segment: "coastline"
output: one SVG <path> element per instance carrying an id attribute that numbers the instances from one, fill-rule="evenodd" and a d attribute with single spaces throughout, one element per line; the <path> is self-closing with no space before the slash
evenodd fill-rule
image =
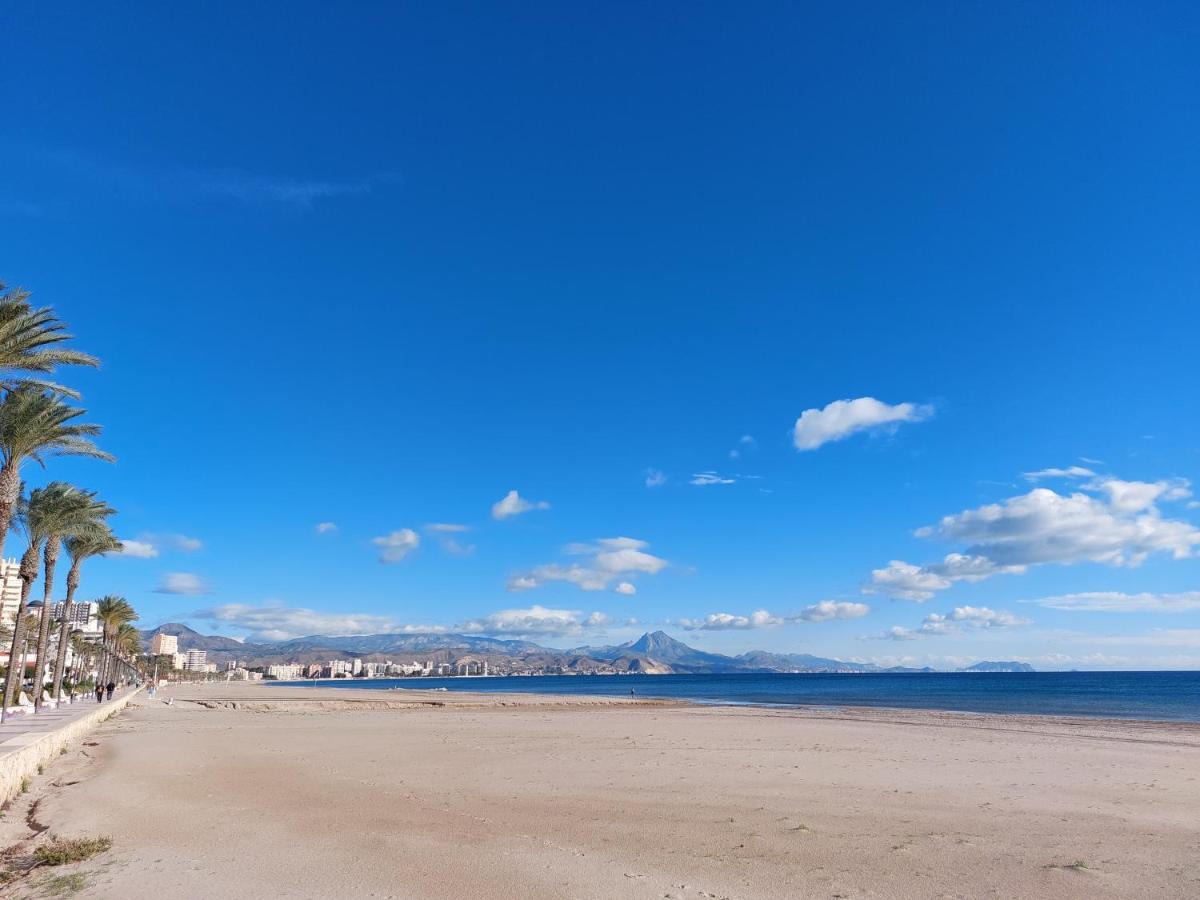
<path id="1" fill-rule="evenodd" d="M 100 859 L 79 865 L 82 897 L 160 897 L 164 891 L 220 896 L 545 897 L 793 898 L 799 896 L 960 896 L 966 883 L 974 896 L 1086 897 L 1195 897 L 1200 885 L 1190 863 L 1200 830 L 1193 811 L 1200 806 L 1200 725 L 866 708 L 828 710 L 708 705 L 578 696 L 413 691 L 402 706 L 363 706 L 396 699 L 390 690 L 348 699 L 342 689 L 272 688 L 243 683 L 170 690 L 155 703 L 140 696 L 128 711 L 97 729 L 91 743 L 53 764 L 33 788 L 36 816 L 54 835 L 110 834 L 115 846 Z M 33 876 L 17 896 L 37 895 Z"/>
<path id="2" fill-rule="evenodd" d="M 529 676 L 467 676 L 431 679 L 437 686 L 423 686 L 424 679 L 318 679 L 294 681 L 265 681 L 257 683 L 268 689 L 333 687 L 339 693 L 389 692 L 546 694 L 551 696 L 625 698 L 630 687 L 638 689 L 637 697 L 719 706 L 757 706 L 784 709 L 822 708 L 835 709 L 853 708 L 910 711 L 956 712 L 966 715 L 1008 715 L 1141 722 L 1168 722 L 1200 724 L 1200 705 L 1181 699 L 1192 696 L 1193 684 L 1153 684 L 1158 703 L 1145 703 L 1137 692 L 1138 685 L 1124 687 L 1114 695 L 1094 700 L 1091 709 L 1076 701 L 1067 688 L 1052 694 L 1009 693 L 1003 681 L 994 682 L 999 690 L 985 694 L 975 690 L 960 692 L 958 705 L 946 692 L 940 692 L 940 703 L 919 692 L 893 690 L 891 699 L 878 696 L 868 703 L 860 692 L 829 692 L 827 685 L 845 686 L 841 679 L 878 678 L 924 679 L 942 676 L 992 683 L 993 679 L 1037 679 L 1041 677 L 1103 677 L 1112 673 L 951 673 L 921 674 L 771 673 L 746 674 L 740 678 L 767 679 L 761 690 L 739 691 L 737 682 L 721 691 L 712 691 L 704 681 L 714 678 L 717 685 L 728 677 L 721 675 L 647 676 L 615 676 L 623 685 L 606 678 L 570 675 L 536 677 L 536 685 Z M 813 692 L 809 683 L 784 692 L 777 689 L 792 677 L 817 679 L 827 688 Z M 469 678 L 476 681 L 482 678 L 492 685 L 508 681 L 501 689 L 463 684 Z M 1168 677 L 1193 678 L 1193 672 L 1168 673 Z M 673 678 L 681 678 L 681 688 L 671 686 Z M 905 701 L 914 696 L 919 702 L 888 702 L 888 699 Z M 1157 675 L 1161 673 L 1125 673 L 1136 676 Z M 603 683 L 602 689 L 593 690 L 597 680 Z M 1012 704 L 1013 697 L 1024 702 Z M 1043 709 L 1028 708 L 1039 704 Z"/>

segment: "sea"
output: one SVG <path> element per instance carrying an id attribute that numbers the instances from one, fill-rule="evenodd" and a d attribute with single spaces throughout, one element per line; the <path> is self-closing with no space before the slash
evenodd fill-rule
<path id="1" fill-rule="evenodd" d="M 941 710 L 958 712 L 1101 717 L 1141 720 L 1200 722 L 1200 672 L 1155 671 L 1147 672 L 1104 672 L 861 674 L 804 673 L 603 676 L 569 675 L 489 677 L 351 679 L 268 683 L 283 686 L 310 685 L 343 689 L 444 689 L 452 691 L 564 694 L 678 699 L 707 704 L 756 705 L 774 707 L 864 707 Z"/>

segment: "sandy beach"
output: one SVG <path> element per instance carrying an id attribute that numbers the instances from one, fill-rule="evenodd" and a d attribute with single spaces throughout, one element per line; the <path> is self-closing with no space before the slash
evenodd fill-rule
<path id="1" fill-rule="evenodd" d="M 8 812 L 3 825 L 6 846 L 31 837 L 112 835 L 113 849 L 82 864 L 35 870 L 13 890 L 20 897 L 50 896 L 62 889 L 81 897 L 707 898 L 888 897 L 1194 897 L 1200 895 L 1200 726 L 869 710 L 777 710 L 515 695 L 367 691 L 215 685 L 161 692 L 157 702 L 142 698 L 52 765 Z"/>

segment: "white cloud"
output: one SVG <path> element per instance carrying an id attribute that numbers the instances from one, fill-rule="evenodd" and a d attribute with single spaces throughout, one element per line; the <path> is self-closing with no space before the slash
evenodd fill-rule
<path id="1" fill-rule="evenodd" d="M 804 622 L 820 622 L 838 619 L 855 619 L 867 615 L 871 608 L 863 603 L 823 601 L 807 607 L 797 614 L 782 616 L 773 614 L 764 609 L 757 610 L 748 615 L 737 615 L 724 612 L 713 613 L 701 618 L 683 618 L 670 623 L 686 630 L 740 630 L 776 627 L 791 623 Z"/>
<path id="2" fill-rule="evenodd" d="M 208 585 L 201 577 L 193 573 L 173 572 L 164 575 L 160 582 L 159 586 L 155 589 L 157 593 L 185 595 L 202 595 L 210 592 Z"/>
<path id="3" fill-rule="evenodd" d="M 867 592 L 881 591 L 896 598 L 922 602 L 933 598 L 936 592 L 950 587 L 952 583 L 948 578 L 937 574 L 926 568 L 898 560 L 891 560 L 886 568 L 873 570 L 870 587 L 863 589 Z"/>
<path id="4" fill-rule="evenodd" d="M 998 611 L 985 607 L 962 606 L 955 608 L 949 616 L 950 620 L 975 628 L 999 628 L 1020 626 L 1030 624 L 1030 620 L 1003 610 Z"/>
<path id="5" fill-rule="evenodd" d="M 720 484 L 724 485 L 735 483 L 736 479 L 723 476 L 714 471 L 708 471 L 694 474 L 688 483 L 692 485 L 702 486 Z"/>
<path id="6" fill-rule="evenodd" d="M 314 529 L 317 534 L 326 534 L 336 532 L 337 528 L 336 524 L 327 520 L 326 522 L 321 522 L 316 525 Z"/>
<path id="7" fill-rule="evenodd" d="M 388 633 L 409 633 L 446 632 L 444 626 L 424 626 L 402 625 L 389 617 L 369 614 L 320 612 L 309 609 L 272 605 L 258 607 L 241 604 L 227 604 L 195 612 L 198 618 L 227 624 L 249 631 L 249 641 L 275 641 L 315 635 L 343 636 Z"/>
<path id="8" fill-rule="evenodd" d="M 764 610 L 758 610 L 745 617 L 722 612 L 710 614 L 700 619 L 680 619 L 672 623 L 686 630 L 738 630 L 775 627 L 784 624 L 785 620 Z"/>
<path id="9" fill-rule="evenodd" d="M 985 556 L 951 553 L 946 556 L 941 563 L 919 566 L 896 560 L 891 561 L 887 567 L 873 571 L 870 585 L 863 590 L 867 593 L 885 593 L 895 598 L 923 602 L 933 598 L 936 591 L 945 590 L 958 581 L 976 582 L 996 574 L 1017 574 L 1025 571 L 1025 567 L 1017 565 L 999 566 Z"/>
<path id="10" fill-rule="evenodd" d="M 114 554 L 136 558 L 157 558 L 160 554 L 160 548 L 164 547 L 184 552 L 194 552 L 202 549 L 203 543 L 200 539 L 180 534 L 169 533 L 165 534 L 141 534 L 137 540 L 127 539 L 121 539 L 122 549 Z"/>
<path id="11" fill-rule="evenodd" d="M 516 490 L 510 490 L 504 497 L 492 505 L 492 515 L 494 519 L 501 520 L 533 510 L 544 510 L 550 508 L 550 503 L 543 501 L 532 502 L 521 497 Z"/>
<path id="12" fill-rule="evenodd" d="M 636 586 L 629 582 L 620 582 L 613 589 L 615 593 L 626 595 L 631 595 L 636 594 Z"/>
<path id="13" fill-rule="evenodd" d="M 423 526 L 424 530 L 436 533 L 464 533 L 470 531 L 470 526 L 462 524 L 446 523 L 430 523 Z"/>
<path id="14" fill-rule="evenodd" d="M 1189 557 L 1200 540 L 1200 530 L 1183 521 L 1164 519 L 1154 509 L 1137 516 L 1128 514 L 1145 508 L 1126 496 L 1116 507 L 1105 504 L 1102 500 L 1078 492 L 1066 496 L 1038 487 L 1026 494 L 943 518 L 938 525 L 916 531 L 919 537 L 935 535 L 944 539 L 972 543 L 966 554 L 982 556 L 998 566 L 1027 566 L 1045 563 L 1104 562 L 1116 565 L 1137 565 L 1153 552 L 1168 552 L 1178 559 Z"/>
<path id="15" fill-rule="evenodd" d="M 1044 479 L 1060 478 L 1067 479 L 1075 479 L 1095 476 L 1095 472 L 1087 468 L 1075 465 L 1064 468 L 1048 468 L 1036 471 L 1023 473 L 1023 477 L 1029 481 L 1034 482 Z"/>
<path id="16" fill-rule="evenodd" d="M 123 539 L 120 541 L 121 547 L 120 551 L 115 551 L 112 555 L 129 557 L 134 558 L 156 558 L 159 554 L 158 549 L 151 542 Z"/>
<path id="17" fill-rule="evenodd" d="M 1052 596 L 1033 601 L 1042 606 L 1061 610 L 1111 612 L 1151 612 L 1174 613 L 1200 610 L 1200 591 L 1177 593 L 1147 593 L 1129 594 L 1117 592 L 1089 592 Z"/>
<path id="18" fill-rule="evenodd" d="M 932 636 L 942 636 L 961 633 L 964 628 L 976 630 L 1015 627 L 1030 624 L 1029 620 L 1003 610 L 999 611 L 984 607 L 961 606 L 946 614 L 932 613 L 926 616 L 918 628 L 912 629 L 901 626 L 894 626 L 873 637 L 884 640 L 909 641 Z"/>
<path id="19" fill-rule="evenodd" d="M 654 575 L 669 565 L 668 561 L 646 552 L 647 542 L 626 537 L 600 539 L 591 544 L 581 543 L 568 545 L 565 550 L 568 554 L 592 556 L 587 564 L 574 563 L 570 565 L 550 564 L 536 567 L 531 572 L 511 577 L 508 584 L 510 592 L 538 588 L 548 582 L 559 581 L 573 584 L 586 591 L 606 590 L 615 579 L 627 584 L 629 575 L 644 574 Z M 619 593 L 630 593 L 626 589 Z"/>
<path id="20" fill-rule="evenodd" d="M 510 636 L 558 636 L 579 634 L 586 628 L 598 628 L 609 624 L 609 617 L 599 612 L 593 612 L 585 617 L 581 611 L 575 610 L 555 609 L 534 605 L 529 608 L 501 610 L 492 614 L 460 623 L 455 629 L 464 633 Z"/>
<path id="21" fill-rule="evenodd" d="M 1153 482 L 1125 481 L 1110 477 L 1096 479 L 1088 488 L 1106 493 L 1109 497 L 1109 504 L 1115 510 L 1122 513 L 1136 513 L 1151 507 L 1160 500 L 1176 500 L 1185 499 L 1191 496 L 1190 483 L 1185 479 Z"/>
<path id="22" fill-rule="evenodd" d="M 372 544 L 381 548 L 379 562 L 386 564 L 391 564 L 400 562 L 420 545 L 420 536 L 413 530 L 409 528 L 404 528 L 392 532 L 385 536 L 372 538 Z"/>
<path id="23" fill-rule="evenodd" d="M 853 619 L 860 618 L 869 614 L 870 608 L 867 604 L 852 602 L 821 601 L 802 610 L 797 618 L 804 621 L 820 622 L 838 619 Z"/>
<path id="24" fill-rule="evenodd" d="M 830 403 L 822 409 L 806 409 L 796 421 L 794 431 L 794 444 L 797 450 L 813 450 L 829 442 L 837 441 L 864 430 L 887 427 L 896 427 L 901 423 L 918 422 L 930 417 L 934 411 L 932 406 L 909 403 L 890 405 L 870 397 L 864 397 L 852 400 L 839 400 Z"/>
<path id="25" fill-rule="evenodd" d="M 914 534 L 969 544 L 965 552 L 948 554 L 941 563 L 919 566 L 894 559 L 887 568 L 875 570 L 865 592 L 883 591 L 896 598 L 923 601 L 959 581 L 974 582 L 1002 573 L 1018 574 L 1032 566 L 1053 563 L 1066 565 L 1088 561 L 1118 566 L 1137 566 L 1153 553 L 1167 553 L 1176 559 L 1189 558 L 1200 543 L 1200 530 L 1185 521 L 1164 518 L 1154 504 L 1155 500 L 1180 499 L 1189 488 L 1184 482 L 1147 483 L 1102 479 L 1084 487 L 1107 495 L 1108 501 L 1079 491 L 1065 496 L 1046 488 L 1035 488 L 1028 493 L 943 518 L 937 525 L 918 529 Z"/>
<path id="26" fill-rule="evenodd" d="M 653 488 L 661 486 L 667 482 L 667 476 L 661 470 L 650 468 L 644 472 L 645 482 L 646 488 Z"/>

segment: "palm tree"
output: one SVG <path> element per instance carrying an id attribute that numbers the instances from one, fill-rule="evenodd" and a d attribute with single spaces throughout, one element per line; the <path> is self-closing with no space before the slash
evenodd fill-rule
<path id="1" fill-rule="evenodd" d="M 73 337 L 65 331 L 66 325 L 58 319 L 50 308 L 33 308 L 28 301 L 30 293 L 18 287 L 9 289 L 0 281 L 0 386 L 7 390 L 22 382 L 31 384 L 71 397 L 77 396 L 75 392 L 56 384 L 26 377 L 13 378 L 12 373 L 50 374 L 60 365 L 98 366 L 98 361 L 94 356 L 60 346 Z"/>
<path id="2" fill-rule="evenodd" d="M 38 675 L 35 681 L 35 710 L 41 710 L 50 626 L 53 616 L 53 586 L 57 560 L 65 537 L 96 537 L 104 528 L 103 519 L 113 514 L 115 510 L 96 498 L 95 492 L 81 490 L 63 482 L 53 482 L 42 489 L 40 530 L 46 535 L 43 553 L 44 581 L 44 592 L 37 646 Z"/>
<path id="3" fill-rule="evenodd" d="M 96 532 L 78 535 L 68 538 L 65 544 L 67 552 L 71 559 L 71 564 L 66 581 L 67 590 L 59 636 L 58 650 L 54 672 L 53 685 L 53 695 L 56 701 L 60 700 L 66 653 L 69 644 L 70 626 L 74 597 L 80 581 L 80 569 L 84 560 L 99 555 L 121 549 L 121 543 L 115 537 L 107 525 L 98 522 Z"/>
<path id="4" fill-rule="evenodd" d="M 128 621 L 119 625 L 114 642 L 118 656 L 126 665 L 125 673 L 129 674 L 133 667 L 133 660 L 141 651 L 141 635 L 137 628 Z M 134 619 L 138 618 L 135 614 Z"/>
<path id="5" fill-rule="evenodd" d="M 86 411 L 67 406 L 58 395 L 28 383 L 9 390 L 0 402 L 0 548 L 2 548 L 10 527 L 21 485 L 20 468 L 25 461 L 31 459 L 43 466 L 46 458 L 56 455 L 71 455 L 86 456 L 112 461 L 113 457 L 96 447 L 91 439 L 100 433 L 100 426 L 75 421 Z"/>
<path id="6" fill-rule="evenodd" d="M 81 491 L 63 482 L 53 482 L 45 487 L 32 490 L 27 497 L 21 497 L 18 502 L 18 518 L 28 538 L 27 548 L 21 559 L 18 573 L 22 581 L 20 598 L 12 641 L 12 652 L 14 656 L 26 639 L 26 615 L 29 595 L 38 575 L 39 555 L 52 536 L 79 531 L 88 522 L 87 513 L 109 509 L 103 504 L 97 504 L 93 494 Z M 4 700 L 6 707 L 12 703 L 14 688 L 19 688 L 20 680 L 11 669 L 5 684 Z M 49 600 L 48 594 L 42 610 L 43 628 L 34 627 L 33 634 L 46 635 L 48 626 L 46 605 Z M 45 666 L 45 645 L 38 645 L 41 654 L 38 658 L 39 671 Z M 40 697 L 40 685 L 35 683 L 35 696 Z M 52 560 L 57 556 L 57 549 L 51 556 Z"/>
<path id="7" fill-rule="evenodd" d="M 116 641 L 121 626 L 137 620 L 138 616 L 130 604 L 122 597 L 111 595 L 101 598 L 98 602 L 98 617 L 103 627 L 103 637 L 104 659 L 101 666 L 100 679 L 106 681 L 112 679 L 112 658 L 116 648 Z"/>
<path id="8" fill-rule="evenodd" d="M 83 673 L 93 668 L 98 662 L 96 645 L 79 632 L 72 632 L 69 639 L 73 653 L 73 659 L 72 670 L 70 678 L 73 688 L 78 686 Z"/>

